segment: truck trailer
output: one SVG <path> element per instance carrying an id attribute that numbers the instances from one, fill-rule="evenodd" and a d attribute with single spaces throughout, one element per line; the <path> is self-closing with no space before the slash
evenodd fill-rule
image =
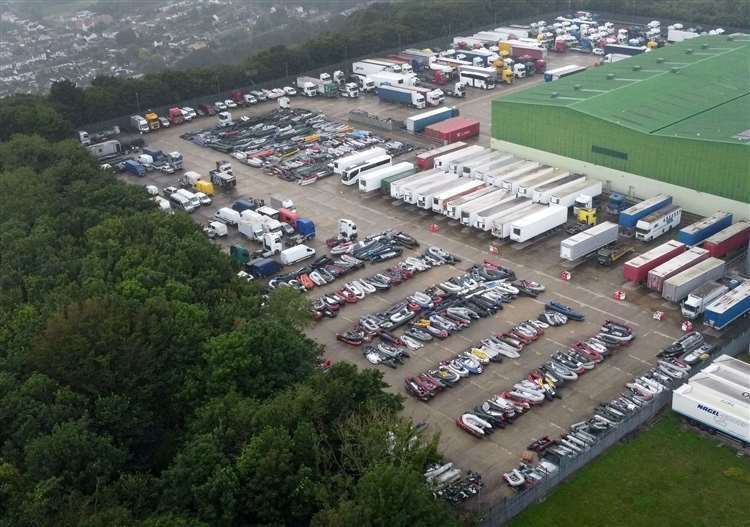
<path id="1" fill-rule="evenodd" d="M 438 156 L 434 157 L 434 168 L 446 171 L 448 171 L 449 164 L 454 160 L 459 158 L 463 159 L 480 154 L 486 151 L 486 148 L 478 145 L 473 145 Z"/>
<path id="2" fill-rule="evenodd" d="M 702 424 L 741 441 L 743 444 L 750 443 L 750 403 L 745 395 L 750 389 L 749 386 L 739 387 L 731 383 L 725 383 L 704 373 L 699 373 L 692 377 L 689 381 L 674 390 L 672 396 L 672 410 Z"/>
<path id="3" fill-rule="evenodd" d="M 747 246 L 750 238 L 750 221 L 740 221 L 722 230 L 706 239 L 702 246 L 714 257 L 723 257 L 729 253 Z"/>
<path id="4" fill-rule="evenodd" d="M 596 252 L 601 248 L 617 241 L 619 230 L 619 225 L 609 222 L 602 223 L 561 241 L 560 248 L 560 258 L 571 261 L 575 261 Z"/>
<path id="5" fill-rule="evenodd" d="M 556 205 L 549 205 L 543 209 L 522 218 L 512 223 L 511 230 L 510 239 L 517 242 L 525 242 L 564 224 L 567 220 L 567 208 Z"/>
<path id="6" fill-rule="evenodd" d="M 462 225 L 473 226 L 477 218 L 477 215 L 493 208 L 497 211 L 502 210 L 502 208 L 495 208 L 506 203 L 517 199 L 502 189 L 498 189 L 498 192 L 487 195 L 474 201 L 462 207 L 461 212 L 460 221 Z"/>
<path id="7" fill-rule="evenodd" d="M 395 181 L 390 184 L 390 197 L 397 199 L 402 199 L 404 193 L 409 187 L 418 182 L 425 181 L 438 175 L 444 174 L 443 170 L 437 169 L 427 170 Z"/>
<path id="8" fill-rule="evenodd" d="M 533 198 L 535 192 L 537 188 L 544 189 L 547 185 L 558 184 L 558 185 L 570 175 L 568 172 L 555 170 L 552 174 L 547 173 L 540 175 L 533 179 L 526 181 L 518 185 L 518 195 L 524 197 Z"/>
<path id="9" fill-rule="evenodd" d="M 390 102 L 412 106 L 420 109 L 426 107 L 426 100 L 423 94 L 403 87 L 381 84 L 376 90 L 379 99 L 386 102 Z"/>
<path id="10" fill-rule="evenodd" d="M 474 211 L 482 210 L 483 207 L 487 207 L 504 199 L 510 197 L 504 190 L 491 186 L 487 186 L 485 192 L 480 195 L 473 198 L 466 197 L 448 206 L 447 215 L 452 218 L 458 220 L 463 224 L 470 224 L 468 219 Z M 467 212 L 467 221 L 463 222 L 464 212 Z"/>
<path id="11" fill-rule="evenodd" d="M 471 226 L 484 231 L 488 231 L 492 229 L 493 221 L 501 216 L 525 209 L 531 206 L 531 200 L 516 197 L 510 194 L 511 198 L 504 200 L 497 204 L 479 211 L 471 218 Z"/>
<path id="12" fill-rule="evenodd" d="M 635 229 L 638 221 L 652 213 L 672 203 L 672 196 L 661 194 L 640 202 L 620 212 L 619 217 L 619 225 L 626 229 Z"/>
<path id="13" fill-rule="evenodd" d="M 515 158 L 500 166 L 482 173 L 482 179 L 487 182 L 496 186 L 502 189 L 502 180 L 505 175 L 515 170 L 523 167 L 527 165 L 529 161 Z"/>
<path id="14" fill-rule="evenodd" d="M 485 182 L 470 179 L 460 178 L 458 183 L 454 186 L 432 195 L 432 202 L 425 205 L 431 205 L 432 212 L 444 213 L 447 201 L 472 193 L 475 191 L 486 187 Z"/>
<path id="15" fill-rule="evenodd" d="M 710 216 L 696 222 L 683 228 L 678 231 L 677 240 L 682 242 L 690 246 L 696 245 L 703 241 L 707 238 L 732 225 L 732 214 L 727 212 L 720 211 Z"/>
<path id="16" fill-rule="evenodd" d="M 707 306 L 704 312 L 704 323 L 718 330 L 722 330 L 734 321 L 750 311 L 750 280 L 741 283 L 741 284 Z"/>
<path id="17" fill-rule="evenodd" d="M 544 81 L 549 82 L 557 80 L 586 70 L 588 68 L 586 66 L 582 66 L 571 64 L 563 67 L 547 70 L 544 73 Z"/>
<path id="18" fill-rule="evenodd" d="M 415 191 L 410 200 L 409 203 L 413 204 L 422 209 L 431 209 L 432 201 L 433 196 L 445 190 L 449 190 L 462 183 L 463 181 L 453 174 L 449 174 L 448 178 L 420 188 Z"/>
<path id="19" fill-rule="evenodd" d="M 637 240 L 644 241 L 650 241 L 655 239 L 676 227 L 680 225 L 682 209 L 678 205 L 670 204 L 638 220 L 636 224 L 635 235 Z"/>
<path id="20" fill-rule="evenodd" d="M 370 170 L 359 176 L 358 187 L 361 192 L 368 193 L 380 189 L 383 179 L 393 176 L 414 174 L 416 171 L 414 164 L 407 162 L 403 162 L 393 165 L 388 165 L 381 168 Z"/>
<path id="21" fill-rule="evenodd" d="M 691 292 L 707 282 L 721 278 L 726 273 L 726 263 L 720 259 L 710 257 L 684 271 L 672 276 L 665 281 L 662 287 L 662 297 L 667 300 L 673 302 L 679 302 L 688 296 Z"/>
<path id="22" fill-rule="evenodd" d="M 421 153 L 416 156 L 416 162 L 420 170 L 427 170 L 433 168 L 435 158 L 458 150 L 463 148 L 467 145 L 460 141 L 449 144 Z M 437 109 L 432 111 L 438 111 Z"/>
<path id="23" fill-rule="evenodd" d="M 716 281 L 710 281 L 690 292 L 685 300 L 681 305 L 681 312 L 684 317 L 692 320 L 697 318 L 702 315 L 706 307 L 729 291 L 729 287 Z"/>
<path id="24" fill-rule="evenodd" d="M 635 283 L 639 283 L 643 282 L 647 279 L 649 271 L 680 254 L 687 249 L 686 245 L 680 242 L 671 240 L 631 259 L 624 264 L 623 273 L 625 279 Z"/>
<path id="25" fill-rule="evenodd" d="M 419 195 L 436 186 L 440 186 L 446 183 L 451 182 L 458 178 L 454 175 L 444 172 L 439 172 L 432 177 L 424 180 L 421 180 L 413 184 L 403 187 L 401 199 L 406 203 L 411 204 L 416 204 Z"/>
<path id="26" fill-rule="evenodd" d="M 550 203 L 550 198 L 554 195 L 564 192 L 576 186 L 577 185 L 586 181 L 586 177 L 582 174 L 566 174 L 565 177 L 535 188 L 534 193 L 531 197 L 536 203 L 541 203 L 545 205 Z M 557 204 L 562 206 L 562 203 Z"/>
<path id="27" fill-rule="evenodd" d="M 503 153 L 497 157 L 483 164 L 476 167 L 472 167 L 470 171 L 467 175 L 476 179 L 481 179 L 487 181 L 487 176 L 496 170 L 519 160 L 513 154 Z"/>
<path id="28" fill-rule="evenodd" d="M 507 214 L 493 217 L 491 232 L 493 236 L 499 239 L 509 239 L 511 232 L 513 223 L 514 223 L 524 217 L 530 215 L 547 208 L 547 206 L 536 203 L 532 203 L 520 210 L 517 210 Z"/>
<path id="29" fill-rule="evenodd" d="M 460 212 L 462 207 L 471 202 L 498 190 L 497 188 L 486 184 L 468 193 L 445 201 L 445 207 L 443 211 L 443 214 L 451 218 L 458 219 L 460 218 Z"/>
<path id="30" fill-rule="evenodd" d="M 690 268 L 709 257 L 708 251 L 701 248 L 694 247 L 657 266 L 648 272 L 647 279 L 647 287 L 652 290 L 661 293 L 663 289 L 664 282 L 669 278 Z"/>
<path id="31" fill-rule="evenodd" d="M 462 154 L 458 154 L 451 159 L 447 164 L 443 162 L 443 169 L 449 172 L 460 176 L 463 175 L 463 165 L 479 157 L 483 157 L 489 153 L 486 149 L 474 151 L 473 153 L 470 147 L 467 151 Z"/>
<path id="32" fill-rule="evenodd" d="M 548 177 L 555 173 L 555 168 L 544 165 L 541 165 L 531 170 L 520 170 L 503 178 L 502 187 L 512 193 L 517 195 L 520 185 L 536 180 L 541 176 Z"/>
<path id="33" fill-rule="evenodd" d="M 579 196 L 584 195 L 594 198 L 598 196 L 602 193 L 602 185 L 601 181 L 595 181 L 587 180 L 584 175 L 581 179 L 579 174 L 570 174 L 578 177 L 571 182 L 565 183 L 556 188 L 548 189 L 536 189 L 533 197 L 534 201 L 558 205 L 568 207 L 573 207 Z"/>
<path id="34" fill-rule="evenodd" d="M 492 161 L 508 155 L 500 152 L 490 150 L 470 159 L 461 161 L 457 167 L 457 173 L 463 177 L 467 177 L 471 176 L 471 173 L 474 168 L 481 166 Z"/>

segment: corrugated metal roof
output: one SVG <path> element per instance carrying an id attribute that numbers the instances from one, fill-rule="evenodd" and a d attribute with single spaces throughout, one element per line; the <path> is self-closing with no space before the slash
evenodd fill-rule
<path id="1" fill-rule="evenodd" d="M 614 63 L 592 68 L 576 75 L 536 86 L 501 98 L 501 102 L 512 102 L 540 105 L 562 106 L 642 132 L 695 139 L 739 143 L 748 143 L 735 137 L 750 126 L 750 35 L 731 36 L 706 36 L 693 39 Z"/>

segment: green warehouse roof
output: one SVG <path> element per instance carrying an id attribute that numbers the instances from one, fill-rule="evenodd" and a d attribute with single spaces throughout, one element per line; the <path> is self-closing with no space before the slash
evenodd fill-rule
<path id="1" fill-rule="evenodd" d="M 566 107 L 611 122 L 646 133 L 703 140 L 750 144 L 750 137 L 738 138 L 750 134 L 750 35 L 739 34 L 731 36 L 703 36 L 579 73 L 553 82 L 548 82 L 501 98 L 496 101 Z"/>

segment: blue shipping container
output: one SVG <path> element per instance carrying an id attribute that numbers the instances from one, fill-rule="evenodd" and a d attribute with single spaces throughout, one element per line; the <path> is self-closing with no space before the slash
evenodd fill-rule
<path id="1" fill-rule="evenodd" d="M 672 203 L 672 197 L 667 195 L 661 195 L 648 199 L 638 203 L 620 212 L 619 217 L 619 224 L 625 228 L 634 229 L 637 222 L 644 217 L 653 212 Z"/>
<path id="2" fill-rule="evenodd" d="M 734 289 L 730 291 L 706 307 L 704 314 L 704 322 L 708 325 L 716 329 L 723 329 L 735 320 L 750 311 L 750 281 L 745 281 Z"/>
<path id="3" fill-rule="evenodd" d="M 455 107 L 447 107 L 433 110 L 412 116 L 406 119 L 406 129 L 415 133 L 423 132 L 424 128 L 430 125 L 459 115 L 459 110 Z"/>
<path id="4" fill-rule="evenodd" d="M 678 233 L 677 240 L 690 246 L 696 245 L 712 235 L 731 225 L 733 217 L 731 213 L 723 212 L 718 212 L 710 216 L 683 228 Z"/>

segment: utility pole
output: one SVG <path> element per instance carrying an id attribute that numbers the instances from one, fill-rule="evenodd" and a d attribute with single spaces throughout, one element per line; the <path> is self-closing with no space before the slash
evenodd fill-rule
<path id="1" fill-rule="evenodd" d="M 137 107 L 137 113 L 140 114 L 141 112 L 140 105 L 139 94 L 136 90 L 135 94 Z"/>

